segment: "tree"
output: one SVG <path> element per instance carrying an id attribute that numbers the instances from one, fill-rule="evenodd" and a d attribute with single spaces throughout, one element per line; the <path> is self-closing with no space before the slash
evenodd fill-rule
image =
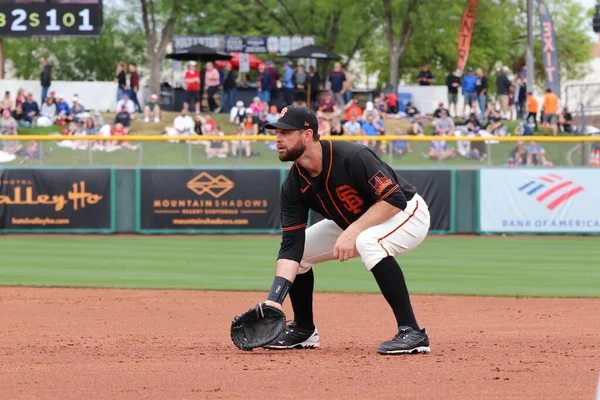
<path id="1" fill-rule="evenodd" d="M 418 0 L 407 0 L 406 5 L 403 9 L 404 13 L 400 27 L 396 34 L 395 23 L 398 19 L 398 15 L 395 18 L 393 9 L 402 9 L 396 5 L 392 10 L 391 0 L 381 0 L 382 6 L 382 18 L 384 22 L 384 28 L 386 41 L 389 54 L 389 82 L 393 87 L 397 87 L 399 79 L 398 71 L 399 69 L 399 62 L 401 57 L 405 51 L 414 31 L 413 23 L 414 15 L 420 3 Z"/>
<path id="2" fill-rule="evenodd" d="M 161 64 L 166 55 L 166 48 L 171 39 L 172 31 L 178 16 L 182 14 L 182 4 L 181 0 L 164 1 L 157 7 L 154 0 L 140 0 L 142 12 L 142 20 L 144 33 L 146 41 L 146 53 L 150 71 L 150 79 L 149 84 L 151 93 L 160 93 L 161 69 Z M 200 1 L 196 3 L 200 6 Z"/>

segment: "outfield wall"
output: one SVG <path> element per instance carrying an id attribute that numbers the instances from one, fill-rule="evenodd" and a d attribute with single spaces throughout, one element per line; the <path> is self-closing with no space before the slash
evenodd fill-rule
<path id="1" fill-rule="evenodd" d="M 91 168 L 0 168 L 0 233 L 100 233 L 181 234 L 280 234 L 279 193 L 287 172 L 285 168 L 246 168 L 147 168 L 131 169 Z M 396 169 L 406 179 L 417 187 L 429 206 L 432 215 L 431 232 L 439 234 L 506 233 L 600 234 L 600 170 L 585 168 L 561 169 L 523 169 L 487 168 L 476 170 L 462 170 L 450 168 L 415 169 Z M 311 212 L 309 224 L 317 223 L 323 217 Z"/>

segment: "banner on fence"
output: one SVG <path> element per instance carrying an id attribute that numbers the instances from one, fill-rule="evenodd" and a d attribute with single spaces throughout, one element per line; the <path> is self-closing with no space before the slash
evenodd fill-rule
<path id="1" fill-rule="evenodd" d="M 430 232 L 437 233 L 452 233 L 454 230 L 452 205 L 453 201 L 453 180 L 455 171 L 451 170 L 396 170 L 397 174 L 401 176 L 411 184 L 416 187 L 418 192 L 427 203 L 431 215 Z M 315 212 L 311 211 L 311 225 L 316 223 L 323 219 L 323 216 Z"/>
<path id="2" fill-rule="evenodd" d="M 172 39 L 173 47 L 174 52 L 182 51 L 194 45 L 199 44 L 229 53 L 235 52 L 261 54 L 274 53 L 278 53 L 283 55 L 302 47 L 315 44 L 315 38 L 312 36 L 226 36 L 222 35 L 216 36 L 196 36 L 174 35 Z"/>
<path id="3" fill-rule="evenodd" d="M 176 169 L 169 170 L 151 169 L 141 169 L 139 180 L 139 208 L 140 216 L 138 230 L 143 233 L 161 232 L 166 233 L 180 232 L 185 233 L 226 233 L 230 232 L 249 233 L 276 233 L 280 231 L 279 195 L 280 185 L 280 170 Z"/>
<path id="4" fill-rule="evenodd" d="M 492 233 L 587 233 L 600 232 L 600 210 L 598 206 L 600 199 L 600 171 L 591 169 L 510 169 L 482 169 L 480 173 L 480 200 L 479 211 L 480 231 Z"/>
<path id="5" fill-rule="evenodd" d="M 108 233 L 114 231 L 112 196 L 112 171 L 108 169 L 0 169 L 0 232 L 87 232 Z"/>

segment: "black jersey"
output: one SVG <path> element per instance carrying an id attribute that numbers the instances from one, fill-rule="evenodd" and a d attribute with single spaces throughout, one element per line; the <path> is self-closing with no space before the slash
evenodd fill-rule
<path id="1" fill-rule="evenodd" d="M 383 200 L 403 210 L 416 193 L 416 188 L 404 180 L 388 165 L 381 160 L 371 149 L 359 144 L 340 141 L 321 140 L 323 159 L 322 172 L 314 178 L 301 166 L 294 164 L 288 174 L 281 191 L 281 217 L 283 236 L 278 258 L 295 260 L 300 263 L 304 248 L 304 231 L 307 225 L 309 210 L 311 209 L 319 213 L 324 217 L 335 222 L 341 229 L 345 229 L 364 214 L 373 204 Z"/>

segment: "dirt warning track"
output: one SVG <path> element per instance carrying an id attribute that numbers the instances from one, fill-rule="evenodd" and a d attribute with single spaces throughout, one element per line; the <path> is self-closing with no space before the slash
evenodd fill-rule
<path id="1" fill-rule="evenodd" d="M 600 367 L 600 299 L 531 299 L 431 296 L 412 296 L 419 322 L 430 332 L 432 354 L 387 357 L 376 354 L 376 345 L 395 334 L 393 315 L 380 295 L 317 294 L 315 298 L 315 319 L 321 335 L 321 350 L 241 352 L 232 345 L 229 336 L 229 324 L 233 317 L 263 299 L 263 293 L 186 291 L 13 288 L 0 288 L 0 397 L 11 399 L 115 399 L 293 398 L 480 399 L 594 399 Z M 293 316 L 286 301 L 288 320 Z"/>

